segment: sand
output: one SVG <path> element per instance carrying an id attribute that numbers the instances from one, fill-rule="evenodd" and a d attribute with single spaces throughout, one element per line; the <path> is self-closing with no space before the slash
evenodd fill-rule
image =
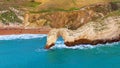
<path id="1" fill-rule="evenodd" d="M 6 35 L 19 34 L 48 34 L 50 30 L 50 28 L 0 28 L 0 35 Z"/>

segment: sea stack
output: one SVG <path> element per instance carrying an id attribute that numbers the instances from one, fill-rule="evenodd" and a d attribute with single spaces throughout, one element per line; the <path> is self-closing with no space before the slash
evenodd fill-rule
<path id="1" fill-rule="evenodd" d="M 120 41 L 120 16 L 115 16 L 111 17 L 108 17 L 103 19 L 99 19 L 99 20 L 93 22 L 89 22 L 80 27 L 76 30 L 70 30 L 66 28 L 54 29 L 49 32 L 47 39 L 47 43 L 45 47 L 47 49 L 51 48 L 53 45 L 54 47 L 54 45 L 56 41 L 59 36 L 62 36 L 67 47 L 68 46 L 74 46 L 80 44 L 92 44 L 90 45 L 102 44 L 114 42 Z"/>

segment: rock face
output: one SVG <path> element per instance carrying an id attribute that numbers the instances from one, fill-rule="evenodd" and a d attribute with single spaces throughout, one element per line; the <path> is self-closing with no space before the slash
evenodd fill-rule
<path id="1" fill-rule="evenodd" d="M 101 18 L 108 14 L 109 12 L 110 14 L 111 8 L 111 7 L 109 3 L 105 4 L 107 3 L 103 4 L 105 3 L 98 3 L 100 4 L 96 4 L 87 6 L 75 11 L 76 10 L 72 11 L 68 10 L 70 11 L 65 10 L 67 11 L 63 10 L 59 11 L 56 10 L 56 12 L 52 11 L 54 12 L 49 12 L 37 14 L 34 13 L 29 15 L 30 16 L 28 20 L 29 20 L 30 24 L 27 26 L 35 27 L 50 26 L 48 27 L 55 28 L 64 28 L 62 27 L 68 28 L 74 30 L 86 23 L 90 21 L 95 20 L 99 18 Z"/>
<path id="2" fill-rule="evenodd" d="M 95 21 L 97 22 L 90 22 L 82 26 L 76 30 L 70 30 L 66 28 L 55 29 L 51 30 L 49 34 L 48 34 L 46 47 L 44 48 L 48 49 L 53 46 L 54 46 L 54 45 L 56 41 L 59 36 L 62 36 L 65 42 L 66 46 L 74 46 L 80 44 L 90 44 L 95 45 L 99 43 L 102 44 L 109 42 L 108 43 L 119 41 L 120 41 L 120 16 L 115 16 L 117 17 L 109 17 L 103 20 Z"/>

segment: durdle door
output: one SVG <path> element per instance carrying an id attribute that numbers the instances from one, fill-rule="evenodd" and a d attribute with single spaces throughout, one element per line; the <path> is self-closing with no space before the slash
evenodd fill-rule
<path id="1" fill-rule="evenodd" d="M 98 3 L 100 4 L 92 5 L 88 6 L 83 8 L 79 10 L 79 12 L 83 11 L 87 10 L 88 14 L 87 18 L 86 15 L 87 14 L 82 14 L 82 15 L 79 13 L 77 18 L 80 22 L 81 24 L 82 22 L 84 23 L 80 26 L 74 27 L 76 24 L 74 23 L 76 22 L 71 22 L 73 23 L 72 25 L 73 27 L 71 27 L 71 25 L 70 26 L 71 28 L 60 28 L 52 29 L 49 33 L 47 38 L 47 42 L 45 47 L 46 49 L 50 49 L 53 45 L 54 46 L 56 41 L 59 36 L 62 36 L 64 40 L 64 42 L 66 45 L 67 46 L 73 46 L 81 44 L 89 44 L 93 45 L 100 44 L 104 44 L 109 43 L 116 42 L 120 41 L 120 24 L 119 3 L 106 3 L 108 4 L 102 3 Z M 85 22 L 86 20 L 90 20 L 86 22 Z M 79 22 L 75 20 L 77 23 Z M 117 8 L 114 7 L 117 6 Z M 73 17 L 72 15 L 71 17 Z M 78 23 L 77 25 L 79 25 Z"/>
<path id="2" fill-rule="evenodd" d="M 115 16 L 117 17 L 109 17 L 105 19 L 100 22 L 101 21 L 95 22 L 90 22 L 82 26 L 76 30 L 70 30 L 66 28 L 54 29 L 49 32 L 47 39 L 47 43 L 45 47 L 47 49 L 51 48 L 53 45 L 54 47 L 54 45 L 56 41 L 59 36 L 62 36 L 67 47 L 68 46 L 74 46 L 80 44 L 92 44 L 90 45 L 102 44 L 114 42 L 120 41 L 120 16 Z"/>

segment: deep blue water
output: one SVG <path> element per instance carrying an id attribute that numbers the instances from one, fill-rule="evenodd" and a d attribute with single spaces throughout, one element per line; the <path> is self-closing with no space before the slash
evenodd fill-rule
<path id="1" fill-rule="evenodd" d="M 115 43 L 102 45 L 98 46 L 94 46 L 94 47 L 89 45 L 79 46 L 69 48 L 64 46 L 62 38 L 59 38 L 57 42 L 56 41 L 56 46 L 49 50 L 45 50 L 44 47 L 46 43 L 46 36 L 42 37 L 26 39 L 20 39 L 23 37 L 20 37 L 16 39 L 7 39 L 7 41 L 4 37 L 2 41 L 0 38 L 0 68 L 120 68 L 120 43 L 118 42 Z M 9 38 L 9 36 L 6 37 Z M 11 38 L 15 36 L 10 37 Z"/>

